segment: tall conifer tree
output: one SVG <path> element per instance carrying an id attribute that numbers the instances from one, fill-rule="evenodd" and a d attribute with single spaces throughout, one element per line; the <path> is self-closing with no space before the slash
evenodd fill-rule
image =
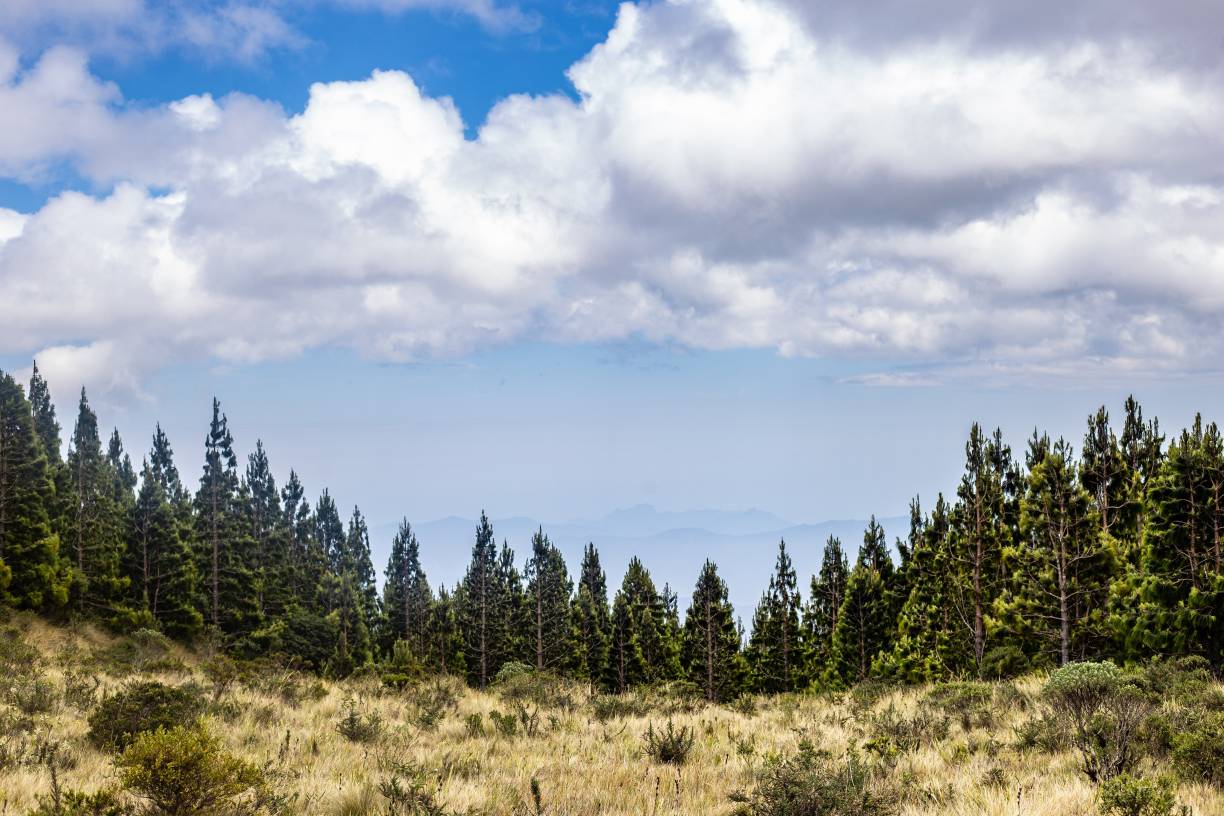
<path id="1" fill-rule="evenodd" d="M 588 543 L 585 548 L 573 613 L 578 644 L 578 662 L 576 674 L 592 683 L 599 683 L 605 676 L 610 644 L 611 626 L 605 574 L 600 564 L 598 553 L 593 543 Z"/>
<path id="2" fill-rule="evenodd" d="M 810 679 L 816 680 L 824 677 L 830 669 L 833 657 L 833 636 L 836 629 L 849 575 L 849 565 L 840 541 L 836 536 L 830 536 L 824 546 L 820 573 L 811 579 L 809 600 L 803 616 L 803 642 L 806 673 Z"/>
<path id="3" fill-rule="evenodd" d="M 124 508 L 116 503 L 115 489 L 116 477 L 103 452 L 96 417 L 82 388 L 79 410 L 65 469 L 69 503 L 61 522 L 61 539 L 67 541 L 73 568 L 72 592 L 77 610 L 112 620 L 121 613 L 122 597 L 126 584 L 120 573 L 120 561 L 124 545 Z"/>
<path id="4" fill-rule="evenodd" d="M 427 662 L 430 651 L 430 616 L 434 600 L 428 581 L 420 563 L 418 542 L 407 519 L 403 519 L 394 538 L 385 573 L 383 604 L 384 623 L 381 649 L 389 655 L 396 640 L 405 641 L 417 659 Z"/>
<path id="5" fill-rule="evenodd" d="M 0 601 L 22 608 L 45 609 L 61 606 L 67 602 L 67 587 L 59 557 L 60 539 L 52 530 L 49 512 L 54 490 L 48 470 L 44 446 L 39 439 L 35 418 L 20 386 L 10 375 L 0 371 Z"/>
<path id="6" fill-rule="evenodd" d="M 574 631 L 571 615 L 571 599 L 573 587 L 562 555 L 540 528 L 533 536 L 531 555 L 525 566 L 526 590 L 526 607 L 529 630 L 528 639 L 533 664 L 537 670 L 569 671 L 575 663 Z"/>
<path id="7" fill-rule="evenodd" d="M 726 585 L 718 574 L 715 564 L 707 559 L 700 574 L 685 616 L 681 654 L 681 661 L 688 679 L 702 688 L 708 701 L 719 702 L 734 698 L 743 691 L 747 669 L 740 651 L 740 639 Z"/>
<path id="8" fill-rule="evenodd" d="M 783 540 L 779 546 L 774 573 L 756 616 L 748 650 L 749 665 L 756 690 L 772 693 L 794 691 L 802 685 L 803 675 L 800 640 L 800 612 L 802 601 L 797 585 L 797 576 Z"/>

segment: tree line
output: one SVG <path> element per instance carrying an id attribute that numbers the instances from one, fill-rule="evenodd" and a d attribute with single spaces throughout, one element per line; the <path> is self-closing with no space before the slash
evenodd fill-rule
<path id="1" fill-rule="evenodd" d="M 596 547 L 588 543 L 575 577 L 542 529 L 534 535 L 523 566 L 482 513 L 465 576 L 454 587 L 432 587 L 421 566 L 419 542 L 406 519 L 397 530 L 379 593 L 364 516 L 355 506 L 346 524 L 326 488 L 311 505 L 296 472 L 279 489 L 260 441 L 241 469 L 225 415 L 215 399 L 198 483 L 192 492 L 180 476 L 169 441 L 159 426 L 138 470 L 115 430 L 105 442 L 83 389 L 66 455 L 48 387 L 35 365 L 27 392 L 13 377 L 0 371 L 0 604 L 59 617 L 92 620 L 122 631 L 150 627 L 187 642 L 207 637 L 242 659 L 268 657 L 338 677 L 371 667 L 399 673 L 452 672 L 483 688 L 510 662 L 576 678 L 613 693 L 656 682 L 689 681 L 712 701 L 748 692 L 776 693 L 884 678 L 905 682 L 1005 676 L 1090 658 L 1137 662 L 1155 656 L 1202 655 L 1219 669 L 1224 637 L 1224 437 L 1200 418 L 1170 441 L 1130 398 L 1118 433 L 1104 407 L 1091 416 L 1079 455 L 1067 441 L 1034 432 L 1020 460 L 1001 437 L 974 424 L 965 447 L 965 470 L 953 496 L 939 495 L 928 512 L 913 500 L 908 535 L 890 544 L 873 517 L 852 563 L 838 538 L 830 538 L 804 596 L 784 541 L 779 544 L 774 571 L 745 633 L 715 563 L 705 561 L 683 617 L 671 587 L 658 588 L 643 563 L 634 557 L 612 596 Z"/>

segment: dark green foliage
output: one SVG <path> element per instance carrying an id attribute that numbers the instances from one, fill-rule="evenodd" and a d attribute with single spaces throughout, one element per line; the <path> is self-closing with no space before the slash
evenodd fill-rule
<path id="1" fill-rule="evenodd" d="M 1061 439 L 1054 443 L 1035 434 L 1028 455 L 1029 478 L 1021 506 L 1021 537 L 1004 551 L 1004 566 L 1013 578 L 995 603 L 996 624 L 1010 634 L 1010 646 L 1021 649 L 1031 662 L 1063 664 L 1096 656 L 1105 648 L 1105 616 L 1113 561 L 1106 545 L 1107 538 L 1092 507 L 1092 495 L 1081 485 L 1069 445 Z M 1026 661 L 1010 656 L 1010 666 L 994 653 L 994 672 L 983 666 L 984 674 L 1011 672 L 1025 667 Z"/>
<path id="2" fill-rule="evenodd" d="M 40 609 L 61 606 L 67 601 L 68 591 L 59 562 L 60 538 L 52 532 L 50 512 L 53 507 L 54 490 L 35 420 L 21 388 L 11 376 L 0 371 L 0 601 L 22 608 Z M 58 462 L 58 435 L 54 454 Z M 52 408 L 50 422 L 55 423 Z"/>
<path id="3" fill-rule="evenodd" d="M 1178 729 L 1171 734 L 1171 760 L 1175 769 L 1186 781 L 1207 783 L 1219 788 L 1224 788 L 1224 711 L 1200 711 L 1185 718 Z"/>
<path id="4" fill-rule="evenodd" d="M 196 588 L 196 566 L 187 543 L 182 538 L 183 526 L 166 492 L 166 486 L 146 461 L 143 468 L 139 493 L 129 512 L 128 538 L 123 560 L 123 571 L 129 587 L 129 604 L 137 611 L 146 614 L 171 636 L 189 638 L 200 630 L 204 619 L 194 604 Z"/>
<path id="5" fill-rule="evenodd" d="M 65 467 L 67 500 L 60 526 L 62 540 L 73 568 L 70 592 L 76 609 L 110 621 L 121 615 L 122 598 L 128 582 L 121 576 L 120 564 L 124 546 L 124 519 L 126 507 L 116 502 L 114 470 L 103 454 L 97 420 L 82 388 L 78 415 Z"/>
<path id="6" fill-rule="evenodd" d="M 94 745 L 111 750 L 121 750 L 130 745 L 134 738 L 143 733 L 193 722 L 204 710 L 204 701 L 199 693 L 186 688 L 170 686 L 154 681 L 132 683 L 104 700 L 89 717 L 89 739 Z"/>
<path id="7" fill-rule="evenodd" d="M 1140 572 L 1119 586 L 1118 623 L 1130 656 L 1200 654 L 1219 665 L 1224 647 L 1224 617 L 1218 613 L 1224 606 L 1224 526 L 1224 440 L 1214 422 L 1205 426 L 1199 417 L 1173 444 L 1149 490 L 1149 508 L 1145 529 Z"/>
<path id="8" fill-rule="evenodd" d="M 528 657 L 538 671 L 565 671 L 571 669 L 575 661 L 574 629 L 571 614 L 571 598 L 573 587 L 563 557 L 540 528 L 533 536 L 531 555 L 525 567 L 526 586 L 525 590 Z"/>
<path id="9" fill-rule="evenodd" d="M 735 622 L 726 584 L 718 574 L 716 565 L 707 559 L 700 574 L 685 616 L 681 654 L 681 660 L 687 679 L 701 687 L 706 700 L 713 702 L 727 701 L 738 696 L 743 690 L 746 672 L 746 667 L 740 651 L 740 636 Z"/>
<path id="10" fill-rule="evenodd" d="M 668 719 L 666 727 L 656 730 L 653 723 L 648 724 L 648 728 L 643 738 L 643 750 L 653 761 L 677 766 L 685 763 L 695 743 L 695 736 L 692 727 L 683 726 L 677 729 L 672 719 Z"/>
<path id="11" fill-rule="evenodd" d="M 585 547 L 576 597 L 574 601 L 573 617 L 577 643 L 575 675 L 597 684 L 605 677 L 608 663 L 611 637 L 611 622 L 605 574 L 600 564 L 597 550 L 591 542 Z"/>
<path id="12" fill-rule="evenodd" d="M 377 713 L 367 713 L 362 710 L 357 701 L 350 697 L 343 702 L 342 707 L 343 713 L 336 726 L 336 731 L 346 739 L 352 742 L 367 743 L 377 740 L 382 731 L 382 722 Z"/>
<path id="13" fill-rule="evenodd" d="M 115 789 L 105 788 L 92 793 L 68 790 L 55 790 L 49 795 L 40 798 L 39 806 L 28 812 L 25 816 L 130 816 L 136 812 Z"/>
<path id="14" fill-rule="evenodd" d="M 824 677 L 832 664 L 833 656 L 833 640 L 849 576 L 849 565 L 840 541 L 837 537 L 830 536 L 824 547 L 819 575 L 812 577 L 808 604 L 804 611 L 802 637 L 807 676 L 814 680 Z"/>
<path id="15" fill-rule="evenodd" d="M 853 750 L 840 760 L 816 749 L 805 740 L 795 755 L 772 760 L 765 766 L 752 793 L 733 796 L 733 800 L 743 803 L 737 813 L 743 816 L 889 816 L 897 812 L 896 795 L 887 787 L 887 769 L 870 763 Z"/>
<path id="16" fill-rule="evenodd" d="M 241 501 L 237 461 L 226 416 L 221 413 L 219 402 L 214 398 L 209 432 L 205 442 L 205 462 L 195 502 L 194 535 L 197 569 L 201 584 L 201 607 L 206 623 L 216 632 L 235 639 L 255 630 L 259 624 L 257 599 L 249 555 L 252 549 L 244 524 L 244 508 Z"/>
<path id="17" fill-rule="evenodd" d="M 512 658 L 514 651 L 513 633 L 509 622 L 518 618 L 517 577 L 504 558 L 499 560 L 492 528 L 486 515 L 482 512 L 468 569 L 456 598 L 459 628 L 463 639 L 464 653 L 469 681 L 482 688 L 486 687 L 503 663 Z"/>
<path id="18" fill-rule="evenodd" d="M 293 600 L 290 574 L 290 531 L 282 512 L 281 501 L 262 442 L 257 439 L 256 450 L 249 456 L 245 476 L 241 484 L 241 503 L 246 515 L 245 521 L 247 536 L 251 549 L 248 559 L 257 618 L 262 621 L 280 616 Z"/>
<path id="19" fill-rule="evenodd" d="M 657 591 L 649 573 L 639 559 L 632 558 L 612 607 L 610 649 L 607 669 L 605 673 L 605 687 L 619 693 L 639 684 L 673 679 L 679 676 L 679 644 L 669 636 L 669 614 L 665 597 Z"/>
<path id="20" fill-rule="evenodd" d="M 746 654 L 754 689 L 761 692 L 776 693 L 793 691 L 804 684 L 804 670 L 800 634 L 800 610 L 802 603 L 797 584 L 797 577 L 783 540 L 779 548 L 773 576 L 754 617 L 753 628 Z"/>
<path id="21" fill-rule="evenodd" d="M 384 619 L 380 632 L 381 649 L 385 652 L 395 643 L 403 642 L 418 660 L 425 661 L 430 654 L 430 614 L 434 599 L 427 578 L 420 564 L 418 541 L 408 522 L 403 519 L 394 538 L 385 573 L 382 608 Z"/>
<path id="22" fill-rule="evenodd" d="M 33 365 L 29 390 L 29 398 L 34 429 L 50 468 L 57 468 L 61 463 L 61 441 L 60 436 L 61 428 L 56 418 L 55 408 L 50 395 L 48 384 L 41 374 L 35 361 Z"/>
<path id="23" fill-rule="evenodd" d="M 834 633 L 832 672 L 844 683 L 858 682 L 869 677 L 876 656 L 891 648 L 895 628 L 894 605 L 889 593 L 893 567 L 885 545 L 883 531 L 873 517 L 866 531 L 856 564 L 848 579 L 845 594 Z"/>
<path id="24" fill-rule="evenodd" d="M 1152 780 L 1126 774 L 1122 774 L 1104 782 L 1098 792 L 1099 813 L 1103 816 L 1171 816 L 1176 803 L 1174 786 L 1170 780 L 1163 778 Z"/>

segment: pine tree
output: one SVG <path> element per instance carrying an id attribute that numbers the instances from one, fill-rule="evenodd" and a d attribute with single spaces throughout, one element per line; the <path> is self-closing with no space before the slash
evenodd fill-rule
<path id="1" fill-rule="evenodd" d="M 1058 665 L 1098 656 L 1105 627 L 1104 620 L 1112 562 L 1093 508 L 1092 495 L 1080 484 L 1070 445 L 1063 439 L 1051 444 L 1048 438 L 1034 435 L 1028 456 L 1028 486 L 1022 504 L 1021 539 L 1005 551 L 1005 563 L 1013 579 L 1004 594 L 996 601 L 996 615 L 1014 643 L 1026 646 L 1027 657 L 1041 663 L 1053 657 Z"/>
<path id="2" fill-rule="evenodd" d="M 370 633 L 367 623 L 361 592 L 353 572 L 329 574 L 324 578 L 324 594 L 331 611 L 327 617 L 335 624 L 337 635 L 334 651 L 327 665 L 327 672 L 334 677 L 345 677 L 371 662 L 373 655 Z"/>
<path id="3" fill-rule="evenodd" d="M 623 595 L 630 616 L 629 631 L 636 643 L 644 666 L 646 682 L 665 681 L 679 676 L 679 655 L 677 646 L 668 637 L 667 622 L 668 612 L 664 597 L 658 592 L 648 571 L 639 559 L 634 556 L 628 565 L 619 594 Z M 613 620 L 614 628 L 613 651 L 620 647 L 616 639 L 616 617 L 614 608 Z"/>
<path id="4" fill-rule="evenodd" d="M 682 680 L 683 672 L 680 662 L 680 653 L 682 645 L 682 631 L 680 619 L 678 594 L 666 582 L 660 594 L 663 608 L 663 612 L 661 632 L 664 658 L 661 664 L 663 670 L 656 679 L 664 681 Z"/>
<path id="5" fill-rule="evenodd" d="M 367 635 L 372 636 L 377 630 L 383 617 L 376 582 L 376 575 L 372 560 L 367 525 L 359 509 L 354 506 L 345 546 L 347 554 L 345 558 L 346 572 L 352 576 L 353 585 L 359 601 Z"/>
<path id="6" fill-rule="evenodd" d="M 1117 535 L 1117 528 L 1125 522 L 1125 511 L 1130 502 L 1129 492 L 1132 480 L 1117 439 L 1111 428 L 1107 409 L 1103 406 L 1088 419 L 1088 429 L 1085 436 L 1081 468 L 1081 482 L 1091 495 L 1095 513 L 1106 536 Z"/>
<path id="7" fill-rule="evenodd" d="M 1224 441 L 1215 423 L 1205 426 L 1199 416 L 1171 447 L 1150 489 L 1150 505 L 1138 584 L 1119 587 L 1124 605 L 1138 608 L 1127 621 L 1131 627 L 1122 633 L 1128 656 L 1139 658 L 1151 655 L 1203 655 L 1219 666 L 1224 645 L 1224 578 Z"/>
<path id="8" fill-rule="evenodd" d="M 797 577 L 783 540 L 779 547 L 774 573 L 756 616 L 748 650 L 748 662 L 753 678 L 754 687 L 759 691 L 773 693 L 794 691 L 802 685 L 803 675 L 800 641 L 800 612 L 802 601 L 797 585 Z"/>
<path id="9" fill-rule="evenodd" d="M 427 664 L 432 670 L 442 674 L 450 674 L 462 676 L 465 674 L 465 647 L 463 635 L 459 625 L 455 598 L 444 585 L 440 585 L 437 598 L 431 606 L 428 633 L 430 641 Z"/>
<path id="10" fill-rule="evenodd" d="M 526 588 L 526 605 L 529 628 L 529 638 L 534 665 L 537 670 L 568 671 L 575 663 L 574 629 L 571 614 L 571 599 L 573 587 L 562 555 L 540 528 L 533 536 L 531 555 L 525 566 Z"/>
<path id="11" fill-rule="evenodd" d="M 613 603 L 610 618 L 611 631 L 609 656 L 604 683 L 606 688 L 620 694 L 637 685 L 647 682 L 649 678 L 648 667 L 641 648 L 638 628 L 641 622 L 635 617 L 631 600 L 623 588 L 616 593 Z"/>
<path id="12" fill-rule="evenodd" d="M 325 558 L 326 566 L 325 572 L 340 574 L 346 571 L 347 545 L 347 537 L 335 502 L 330 495 L 329 491 L 325 488 L 317 501 L 314 515 L 315 521 L 315 535 L 318 544 Z"/>
<path id="13" fill-rule="evenodd" d="M 836 629 L 849 575 L 848 561 L 838 538 L 830 536 L 824 547 L 819 575 L 811 578 L 809 601 L 803 616 L 803 645 L 806 676 L 812 679 L 825 677 L 833 659 L 833 636 Z"/>
<path id="14" fill-rule="evenodd" d="M 82 388 L 78 416 L 65 468 L 67 492 L 71 502 L 61 522 L 61 539 L 67 541 L 73 568 L 71 592 L 78 612 L 89 611 L 109 621 L 122 614 L 121 603 L 126 584 L 120 573 L 120 561 L 123 549 L 123 508 L 115 503 L 115 477 L 102 451 L 96 417 Z"/>
<path id="15" fill-rule="evenodd" d="M 67 602 L 68 592 L 59 557 L 60 539 L 52 530 L 48 508 L 52 504 L 53 490 L 43 444 L 39 440 L 36 420 L 20 386 L 10 375 L 0 371 L 0 600 L 20 608 L 47 609 L 62 606 Z"/>
<path id="16" fill-rule="evenodd" d="M 837 678 L 846 683 L 861 681 L 871 674 L 873 661 L 892 647 L 896 626 L 889 586 L 893 565 L 886 548 L 884 532 L 873 516 L 865 533 L 855 566 L 849 576 L 833 639 L 833 661 Z"/>
<path id="17" fill-rule="evenodd" d="M 427 661 L 430 650 L 430 614 L 435 601 L 419 557 L 419 544 L 407 519 L 403 519 L 394 538 L 385 573 L 384 590 L 382 606 L 384 617 L 380 647 L 388 655 L 396 641 L 404 641 L 418 660 Z"/>
<path id="18" fill-rule="evenodd" d="M 1152 481 L 1159 472 L 1163 457 L 1164 436 L 1160 431 L 1158 420 L 1144 421 L 1142 410 L 1133 396 L 1127 399 L 1125 405 L 1126 416 L 1120 442 L 1121 453 L 1131 478 L 1129 489 L 1125 491 L 1129 499 L 1123 515 L 1128 533 L 1122 542 L 1123 555 L 1128 566 L 1137 568 L 1140 555 L 1140 545 L 1144 538 L 1149 504 L 1149 491 Z"/>
<path id="19" fill-rule="evenodd" d="M 107 460 L 112 479 L 113 501 L 121 513 L 129 510 L 134 500 L 134 493 L 138 480 L 129 455 L 125 453 L 120 435 L 117 428 L 113 430 L 108 445 Z"/>
<path id="20" fill-rule="evenodd" d="M 605 574 L 600 564 L 598 553 L 592 542 L 585 547 L 577 593 L 574 603 L 573 617 L 578 643 L 578 661 L 575 670 L 576 675 L 594 684 L 600 682 L 605 676 L 610 646 L 611 626 Z"/>
<path id="21" fill-rule="evenodd" d="M 280 496 L 262 442 L 257 440 L 255 451 L 249 455 L 245 476 L 242 483 L 243 504 L 247 512 L 246 529 L 252 546 L 250 560 L 256 607 L 261 619 L 274 619 L 281 616 L 291 602 L 292 584 L 290 577 L 289 528 L 283 515 Z"/>
<path id="22" fill-rule="evenodd" d="M 164 486 L 147 461 L 143 466 L 139 492 L 131 511 L 130 535 L 124 556 L 124 572 L 130 583 L 131 603 L 134 608 L 156 622 L 162 630 L 173 637 L 188 638 L 200 631 L 204 618 L 195 607 L 196 570 L 188 544 L 180 538 L 181 527 L 174 508 L 168 500 Z"/>
<path id="23" fill-rule="evenodd" d="M 516 566 L 514 552 L 509 546 L 504 538 L 498 557 L 497 571 L 498 595 L 505 610 L 506 623 L 504 653 L 498 656 L 498 667 L 509 660 L 516 660 L 530 665 L 534 664 L 533 642 L 529 634 L 531 628 L 528 605 L 521 575 Z"/>
<path id="24" fill-rule="evenodd" d="M 740 651 L 740 637 L 729 600 L 727 586 L 718 574 L 715 564 L 707 559 L 700 574 L 685 617 L 681 655 L 681 661 L 688 679 L 702 688 L 708 701 L 719 702 L 734 698 L 743 691 L 747 669 Z"/>
<path id="25" fill-rule="evenodd" d="M 290 568 L 287 575 L 293 603 L 303 610 L 321 616 L 326 610 L 321 595 L 321 589 L 328 566 L 326 554 L 317 535 L 317 520 L 296 472 L 291 470 L 286 486 L 281 491 L 283 525 L 287 531 Z"/>
<path id="26" fill-rule="evenodd" d="M 955 572 L 950 600 L 967 636 L 967 649 L 972 658 L 975 673 L 980 674 L 987 649 L 987 616 L 1002 587 L 1002 552 L 1010 543 L 1018 517 L 1017 496 L 1020 480 L 1009 450 L 997 429 L 993 438 L 987 438 L 978 424 L 974 422 L 966 448 L 966 469 L 958 490 L 958 503 L 952 515 L 953 536 L 950 551 Z"/>
<path id="27" fill-rule="evenodd" d="M 951 600 L 955 583 L 959 578 L 952 546 L 950 510 L 941 493 L 930 517 L 924 521 L 920 538 L 913 546 L 908 571 L 909 592 L 898 614 L 895 644 L 890 654 L 879 661 L 881 673 L 909 683 L 930 682 L 968 673 L 973 667 L 971 653 L 963 647 L 963 625 L 954 612 Z"/>
<path id="28" fill-rule="evenodd" d="M 194 533 L 195 555 L 202 594 L 201 610 L 207 623 L 216 634 L 236 638 L 253 631 L 259 625 L 257 604 L 248 557 L 250 546 L 244 523 L 245 510 L 241 500 L 237 461 L 226 416 L 221 412 L 219 402 L 214 398 L 209 433 L 205 440 L 205 461 L 195 502 L 195 522 Z"/>
<path id="29" fill-rule="evenodd" d="M 47 469 L 56 470 L 63 463 L 60 457 L 61 443 L 60 434 L 61 428 L 56 418 L 55 408 L 50 396 L 49 388 L 46 381 L 42 376 L 35 360 L 33 367 L 29 390 L 29 400 L 33 417 L 34 428 L 47 460 Z"/>
<path id="30" fill-rule="evenodd" d="M 509 585 L 510 576 L 499 562 L 493 530 L 487 516 L 482 512 L 469 566 L 456 598 L 457 618 L 464 645 L 465 664 L 470 682 L 481 688 L 486 688 L 504 661 L 514 654 L 509 623 L 515 613 Z"/>

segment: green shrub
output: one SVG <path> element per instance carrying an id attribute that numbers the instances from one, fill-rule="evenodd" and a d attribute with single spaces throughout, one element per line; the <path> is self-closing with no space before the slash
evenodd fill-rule
<path id="1" fill-rule="evenodd" d="M 351 742 L 366 743 L 375 741 L 380 735 L 382 728 L 382 720 L 376 712 L 365 715 L 354 698 L 349 697 L 342 702 L 343 714 L 336 726 L 337 732 Z"/>
<path id="2" fill-rule="evenodd" d="M 597 695 L 591 699 L 592 715 L 600 722 L 606 722 L 612 719 L 643 716 L 649 712 L 650 708 L 640 697 L 632 694 L 624 694 L 620 695 Z"/>
<path id="3" fill-rule="evenodd" d="M 1070 743 L 1069 734 L 1064 721 L 1051 713 L 1046 713 L 1024 721 L 1014 728 L 1015 746 L 1018 750 L 1025 751 L 1037 750 L 1046 753 L 1057 753 L 1066 749 Z"/>
<path id="4" fill-rule="evenodd" d="M 133 683 L 102 701 L 89 718 L 89 739 L 96 746 L 112 750 L 123 750 L 140 734 L 174 726 L 193 723 L 204 710 L 204 701 L 198 692 L 187 688 L 170 686 L 154 681 Z"/>
<path id="5" fill-rule="evenodd" d="M 648 725 L 648 729 L 643 738 L 644 751 L 653 761 L 675 765 L 684 765 L 695 742 L 693 728 L 683 726 L 677 729 L 672 720 L 668 719 L 665 729 L 655 730 L 652 723 Z"/>
<path id="6" fill-rule="evenodd" d="M 122 799 L 118 791 L 109 788 L 88 794 L 76 791 L 59 791 L 40 798 L 38 807 L 28 812 L 25 816 L 131 816 L 134 812 L 133 808 Z"/>
<path id="7" fill-rule="evenodd" d="M 80 711 L 88 711 L 96 704 L 98 691 L 102 683 L 97 675 L 76 671 L 69 671 L 64 674 L 62 696 L 65 703 Z"/>
<path id="8" fill-rule="evenodd" d="M 497 710 L 492 710 L 489 715 L 490 720 L 493 724 L 498 735 L 505 737 L 513 737 L 517 735 L 518 729 L 518 720 L 511 714 L 502 712 Z"/>
<path id="9" fill-rule="evenodd" d="M 446 811 L 436 800 L 433 793 L 429 790 L 425 774 L 415 767 L 400 764 L 390 778 L 379 784 L 378 791 L 386 801 L 385 816 L 446 816 Z"/>
<path id="10" fill-rule="evenodd" d="M 1100 782 L 1129 771 L 1137 759 L 1138 733 L 1153 707 L 1149 698 L 1134 685 L 1126 682 L 1118 668 L 1112 663 L 1088 663 L 1070 663 L 1052 674 L 1044 690 L 1055 715 L 1067 724 L 1071 743 L 1080 755 L 1081 768 L 1091 781 Z"/>
<path id="11" fill-rule="evenodd" d="M 743 816 L 891 816 L 897 812 L 897 795 L 887 787 L 887 766 L 865 762 L 858 753 L 851 751 L 841 760 L 835 760 L 828 754 L 817 750 L 805 740 L 795 755 L 768 761 L 751 794 L 733 794 L 731 800 L 742 803 L 737 813 Z"/>
<path id="12" fill-rule="evenodd" d="M 1172 782 L 1165 778 L 1150 780 L 1124 773 L 1102 783 L 1098 793 L 1098 804 L 1100 816 L 1170 816 L 1175 806 L 1174 788 Z"/>
<path id="13" fill-rule="evenodd" d="M 1171 740 L 1171 759 L 1174 767 L 1182 777 L 1188 781 L 1205 783 L 1224 788 L 1224 714 L 1213 712 L 1205 712 L 1196 717 L 1183 729 L 1173 734 Z"/>
<path id="14" fill-rule="evenodd" d="M 474 712 L 467 715 L 464 722 L 466 733 L 469 738 L 477 738 L 484 737 L 485 733 L 482 716 L 480 712 Z"/>
<path id="15" fill-rule="evenodd" d="M 59 692 L 51 681 L 41 677 L 32 677 L 19 680 L 10 688 L 7 697 L 8 702 L 24 714 L 30 716 L 53 713 L 58 708 L 60 700 Z"/>
<path id="16" fill-rule="evenodd" d="M 575 706 L 575 691 L 572 682 L 548 672 L 537 672 L 521 663 L 513 662 L 505 665 L 499 673 L 493 687 L 497 694 L 505 701 L 529 703 L 542 708 L 570 710 Z"/>
<path id="17" fill-rule="evenodd" d="M 233 659 L 223 654 L 218 654 L 205 661 L 201 668 L 206 678 L 212 686 L 212 699 L 218 702 L 239 678 L 241 673 L 237 664 Z"/>
<path id="18" fill-rule="evenodd" d="M 383 684 L 394 689 L 403 689 L 418 681 L 424 674 L 425 668 L 417 656 L 413 654 L 410 644 L 406 640 L 399 639 L 394 642 L 391 657 L 383 664 L 380 677 Z"/>
<path id="19" fill-rule="evenodd" d="M 905 717 L 899 714 L 895 704 L 890 704 L 888 707 L 869 716 L 867 722 L 871 742 L 877 745 L 887 745 L 901 752 L 911 752 L 947 738 L 950 726 L 950 719 L 945 715 L 938 715 L 926 707 L 922 707 L 911 717 Z"/>
<path id="20" fill-rule="evenodd" d="M 264 784 L 263 775 L 258 768 L 226 752 L 218 739 L 199 726 L 162 729 L 140 735 L 117 760 L 123 787 L 148 802 L 149 813 L 159 816 L 217 816 L 233 814 L 240 805 L 255 800 Z"/>
<path id="21" fill-rule="evenodd" d="M 35 673 L 41 665 L 41 656 L 37 648 L 26 643 L 20 631 L 14 628 L 8 628 L 0 631 L 0 678 L 11 680 L 23 678 Z"/>
<path id="22" fill-rule="evenodd" d="M 945 713 L 957 719 L 965 731 L 978 727 L 983 728 L 991 726 L 994 720 L 993 709 L 994 689 L 990 684 L 971 682 L 956 682 L 936 685 L 927 696 L 927 701 Z"/>

